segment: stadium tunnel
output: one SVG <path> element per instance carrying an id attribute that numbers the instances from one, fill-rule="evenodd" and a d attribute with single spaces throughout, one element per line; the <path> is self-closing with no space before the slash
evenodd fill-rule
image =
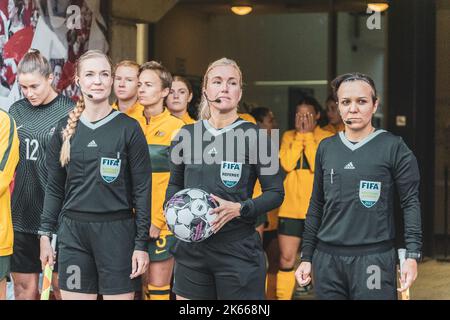
<path id="1" fill-rule="evenodd" d="M 336 75 L 356 71 L 366 73 L 373 77 L 379 90 L 381 105 L 375 117 L 375 125 L 401 136 L 418 158 L 421 174 L 421 197 L 424 238 L 424 255 L 436 258 L 450 256 L 448 198 L 448 182 L 450 119 L 449 111 L 450 103 L 450 62 L 449 58 L 450 0 L 406 0 L 384 1 L 350 0 L 270 0 L 250 1 L 213 0 L 141 0 L 117 1 L 101 0 L 101 9 L 108 26 L 107 34 L 113 61 L 130 58 L 142 62 L 152 59 L 160 61 L 174 73 L 186 76 L 193 84 L 198 96 L 202 76 L 209 62 L 224 56 L 237 60 L 243 70 L 245 85 L 242 106 L 245 110 L 257 105 L 271 108 L 278 120 L 281 131 L 292 128 L 291 115 L 295 101 L 304 94 L 313 94 L 323 105 L 329 90 L 329 83 Z M 231 13 L 231 5 L 250 5 L 252 10 L 249 14 L 241 16 Z M 368 2 L 387 3 L 388 9 L 378 14 L 367 10 Z M 401 215 L 397 214 L 397 231 L 400 235 L 403 229 Z M 402 238 L 398 236 L 398 245 L 402 246 Z M 397 201 L 397 213 L 401 212 Z"/>

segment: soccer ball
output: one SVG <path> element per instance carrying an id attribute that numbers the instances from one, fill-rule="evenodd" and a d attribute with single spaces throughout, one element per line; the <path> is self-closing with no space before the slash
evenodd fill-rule
<path id="1" fill-rule="evenodd" d="M 210 214 L 211 211 L 218 206 L 217 202 L 206 192 L 200 189 L 192 188 L 188 188 L 178 192 L 166 203 L 164 212 L 169 230 L 179 239 L 186 242 L 199 242 L 204 240 L 213 234 L 211 227 L 211 222 L 215 220 L 218 214 Z"/>

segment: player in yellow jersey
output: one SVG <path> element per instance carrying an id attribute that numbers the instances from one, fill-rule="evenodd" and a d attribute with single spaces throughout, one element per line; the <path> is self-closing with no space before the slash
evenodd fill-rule
<path id="1" fill-rule="evenodd" d="M 280 159 L 281 165 L 286 173 L 284 184 L 285 190 L 285 198 L 279 210 L 278 238 L 280 250 L 279 270 L 277 276 L 277 300 L 290 300 L 295 286 L 294 266 L 301 240 L 306 216 L 313 186 L 315 157 L 318 146 L 321 140 L 333 134 L 320 128 L 317 123 L 320 117 L 321 105 L 312 97 L 305 97 L 297 104 L 295 120 L 295 129 L 286 132 L 283 136 L 280 151 Z"/>
<path id="2" fill-rule="evenodd" d="M 16 166 L 19 160 L 19 141 L 14 120 L 4 111 L 0 109 L 0 227 L 0 300 L 5 300 L 6 296 L 6 278 L 9 274 L 10 270 L 10 259 L 13 252 L 13 227 L 11 215 L 11 196 L 9 187 L 13 179 Z"/>
<path id="3" fill-rule="evenodd" d="M 138 93 L 139 101 L 144 107 L 144 113 L 146 120 L 144 131 L 149 148 L 152 170 L 152 187 L 150 241 L 149 249 L 150 265 L 147 275 L 147 287 L 145 293 L 145 300 L 169 300 L 170 294 L 170 284 L 172 275 L 174 259 L 170 251 L 171 246 L 175 243 L 176 239 L 168 229 L 163 212 L 163 205 L 170 175 L 169 166 L 169 149 L 172 138 L 185 123 L 171 114 L 164 105 L 164 101 L 169 94 L 172 82 L 172 77 L 168 70 L 158 62 L 150 61 L 141 66 L 139 72 Z"/>
<path id="4" fill-rule="evenodd" d="M 337 132 L 343 131 L 345 126 L 339 113 L 338 106 L 333 96 L 334 95 L 329 95 L 326 101 L 326 110 L 327 116 L 329 123 L 321 129 L 323 129 L 331 132 L 334 134 L 339 133 Z"/>
<path id="5" fill-rule="evenodd" d="M 142 128 L 145 124 L 144 107 L 139 103 L 137 95 L 138 95 L 138 82 L 139 64 L 133 61 L 127 60 L 123 60 L 116 65 L 114 69 L 114 91 L 117 101 L 111 106 L 115 109 L 122 112 L 135 119 L 140 123 Z"/>
<path id="6" fill-rule="evenodd" d="M 188 104 L 192 101 L 193 95 L 192 86 L 186 78 L 179 76 L 174 76 L 171 87 L 170 92 L 166 100 L 167 106 L 171 114 L 180 119 L 186 124 L 191 124 L 195 122 L 191 117 L 188 112 Z"/>
<path id="7" fill-rule="evenodd" d="M 255 119 L 251 114 L 247 113 L 238 113 L 239 117 L 242 119 L 252 123 L 256 124 L 256 120 Z"/>

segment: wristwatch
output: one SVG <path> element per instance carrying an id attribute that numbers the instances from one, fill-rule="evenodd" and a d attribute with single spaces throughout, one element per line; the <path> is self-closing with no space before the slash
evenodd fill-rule
<path id="1" fill-rule="evenodd" d="M 49 231 L 40 231 L 39 229 L 38 234 L 39 238 L 43 236 L 47 236 L 50 239 L 52 239 L 53 233 Z"/>
<path id="2" fill-rule="evenodd" d="M 250 208 L 246 201 L 240 202 L 241 205 L 240 212 L 241 217 L 242 217 L 246 218 L 244 217 L 248 216 L 250 209 Z"/>
<path id="3" fill-rule="evenodd" d="M 413 252 L 407 251 L 405 257 L 407 259 L 413 259 L 417 261 L 418 262 L 420 262 L 422 258 L 422 254 L 419 252 Z"/>

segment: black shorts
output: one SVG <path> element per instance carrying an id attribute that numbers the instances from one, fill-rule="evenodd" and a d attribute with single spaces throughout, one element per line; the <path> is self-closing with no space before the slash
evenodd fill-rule
<path id="1" fill-rule="evenodd" d="M 91 294 L 114 295 L 139 291 L 141 284 L 140 278 L 130 279 L 132 268 L 132 257 L 134 250 L 134 241 L 136 232 L 135 221 L 131 216 L 111 221 L 113 215 L 102 214 L 104 221 L 98 221 L 99 217 L 92 219 L 95 214 L 83 214 L 78 218 L 63 217 L 58 233 L 59 249 L 58 261 L 59 265 L 59 285 L 61 290 L 72 292 Z M 96 222 L 88 222 L 93 220 Z"/>
<path id="2" fill-rule="evenodd" d="M 13 254 L 11 258 L 11 273 L 23 273 L 27 274 L 36 273 L 41 273 L 42 271 L 40 257 L 40 241 L 37 235 L 14 231 L 14 237 Z M 57 272 L 58 269 L 57 262 L 54 267 L 54 272 Z"/>
<path id="3" fill-rule="evenodd" d="M 254 233 L 241 239 L 229 242 L 228 241 L 209 239 L 199 243 L 187 243 L 179 240 L 173 249 L 175 260 L 173 291 L 178 295 L 191 300 L 265 300 L 265 279 L 266 275 L 265 258 L 262 248 L 261 240 L 258 233 Z"/>
<path id="4" fill-rule="evenodd" d="M 323 249 L 317 248 L 314 253 L 312 260 L 312 271 L 315 296 L 320 300 L 397 300 L 396 259 L 396 253 L 394 247 L 386 251 L 360 255 L 356 255 L 352 253 L 344 254 L 335 254 L 323 251 Z"/>
<path id="5" fill-rule="evenodd" d="M 279 220 L 278 230 L 278 234 L 279 234 L 298 237 L 298 238 L 302 238 L 305 226 L 305 219 L 300 219 L 284 218 L 280 217 Z"/>

